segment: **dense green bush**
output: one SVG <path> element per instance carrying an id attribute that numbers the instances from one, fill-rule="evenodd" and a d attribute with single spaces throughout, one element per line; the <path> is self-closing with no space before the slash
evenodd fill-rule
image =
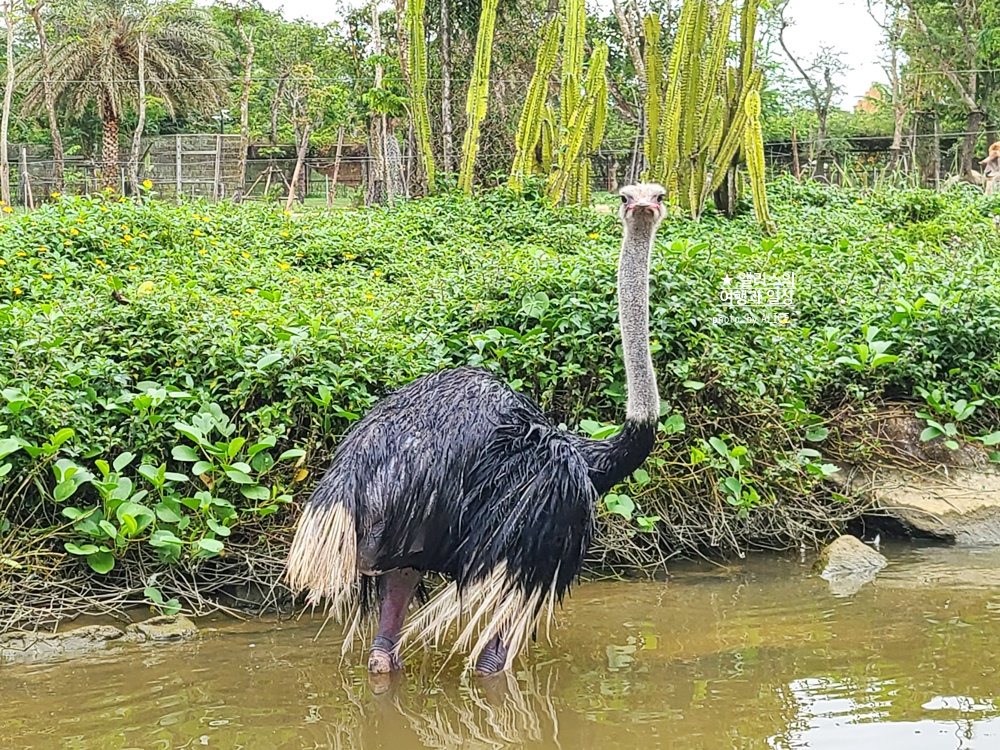
<path id="1" fill-rule="evenodd" d="M 598 435 L 622 416 L 624 399 L 614 284 L 620 229 L 613 211 L 558 209 L 496 191 L 474 198 L 448 195 L 412 202 L 394 209 L 289 215 L 265 206 L 136 204 L 108 197 L 65 198 L 0 224 L 0 581 L 21 586 L 39 566 L 73 569 L 76 558 L 119 576 L 136 560 L 197 571 L 235 550 L 248 561 L 266 536 L 269 550 L 280 558 L 282 531 L 295 517 L 281 507 L 304 498 L 343 431 L 389 389 L 440 366 L 469 363 L 491 368 L 537 398 L 556 420 Z M 868 195 L 784 180 L 772 188 L 779 239 L 761 239 L 750 215 L 732 222 L 707 216 L 700 224 L 671 217 L 662 228 L 652 271 L 652 339 L 664 403 L 663 442 L 650 464 L 604 503 L 603 550 L 608 559 L 648 560 L 677 545 L 733 547 L 787 543 L 859 512 L 857 505 L 824 489 L 822 479 L 837 468 L 824 456 L 834 407 L 935 393 L 942 414 L 970 438 L 993 433 L 1000 390 L 1000 241 L 982 197 L 962 191 L 941 195 L 909 191 Z M 792 306 L 767 320 L 743 321 L 743 311 L 722 302 L 724 276 L 737 285 L 746 273 L 795 274 Z"/>

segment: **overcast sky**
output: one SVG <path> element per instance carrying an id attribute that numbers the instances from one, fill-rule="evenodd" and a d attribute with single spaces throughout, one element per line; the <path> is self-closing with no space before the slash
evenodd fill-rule
<path id="1" fill-rule="evenodd" d="M 793 53 L 806 59 L 821 45 L 829 45 L 842 52 L 850 68 L 842 82 L 845 94 L 840 103 L 842 107 L 849 108 L 868 91 L 873 81 L 882 81 L 885 77 L 878 63 L 880 30 L 866 11 L 866 0 L 790 0 L 788 15 L 795 23 L 786 33 L 786 39 Z M 337 18 L 340 3 L 329 0 L 262 0 L 264 6 L 270 9 L 282 9 L 287 19 L 305 18 L 322 24 Z M 350 5 L 360 4 L 359 0 L 347 0 Z"/>

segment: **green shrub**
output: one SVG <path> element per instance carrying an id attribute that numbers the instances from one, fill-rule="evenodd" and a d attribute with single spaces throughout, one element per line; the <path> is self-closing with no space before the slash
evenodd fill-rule
<path id="1" fill-rule="evenodd" d="M 154 567 L 225 570 L 232 579 L 248 578 L 259 550 L 280 561 L 293 515 L 282 508 L 305 498 L 343 431 L 388 390 L 441 366 L 471 363 L 492 369 L 538 399 L 555 420 L 600 436 L 622 417 L 625 395 L 616 320 L 615 273 L 620 232 L 616 214 L 555 208 L 499 190 L 476 197 L 447 194 L 384 210 L 351 210 L 290 216 L 268 206 L 133 204 L 108 197 L 66 198 L 0 224 L 0 572 L 0 585 L 25 587 L 39 555 L 56 555 L 60 569 L 84 564 L 113 576 Z M 840 407 L 936 392 L 941 403 L 979 399 L 979 410 L 961 425 L 968 437 L 995 431 L 1000 378 L 1000 307 L 997 234 L 980 198 L 961 190 L 941 196 L 904 190 L 870 195 L 784 180 L 774 185 L 772 212 L 782 234 L 762 240 L 751 218 L 665 221 L 652 267 L 652 340 L 664 406 L 662 443 L 646 467 L 604 501 L 600 552 L 606 561 L 659 559 L 664 548 L 773 546 L 820 534 L 864 508 L 828 490 L 822 480 L 836 470 L 825 444 L 836 437 L 828 418 Z M 722 279 L 748 273 L 795 274 L 794 300 L 786 321 L 738 325 L 721 319 L 741 311 L 722 302 Z"/>

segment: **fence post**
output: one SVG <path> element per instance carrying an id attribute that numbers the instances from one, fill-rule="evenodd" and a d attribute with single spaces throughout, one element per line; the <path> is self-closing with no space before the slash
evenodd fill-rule
<path id="1" fill-rule="evenodd" d="M 213 200 L 217 202 L 220 198 L 221 159 L 222 161 L 223 136 L 220 134 L 216 136 L 216 148 L 213 183 Z"/>
<path id="2" fill-rule="evenodd" d="M 34 209 L 33 197 L 30 182 L 30 175 L 28 171 L 27 149 L 25 145 L 20 145 L 20 160 L 19 181 L 23 196 L 23 203 L 30 209 Z"/>
<path id="3" fill-rule="evenodd" d="M 935 113 L 926 111 L 915 112 L 915 132 L 914 137 L 915 143 L 914 154 L 920 178 L 921 187 L 937 189 L 940 179 L 940 133 L 938 120 Z"/>
<path id="4" fill-rule="evenodd" d="M 183 190 L 182 177 L 182 153 L 181 134 L 175 135 L 175 180 L 176 200 L 180 204 Z"/>

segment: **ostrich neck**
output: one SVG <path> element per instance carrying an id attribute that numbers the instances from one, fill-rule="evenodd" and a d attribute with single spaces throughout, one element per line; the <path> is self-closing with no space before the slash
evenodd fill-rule
<path id="1" fill-rule="evenodd" d="M 659 397 L 649 344 L 649 271 L 651 250 L 655 236 L 655 225 L 650 221 L 643 221 L 634 217 L 625 223 L 625 232 L 618 272 L 619 317 L 626 374 L 627 394 L 627 420 L 644 425 L 655 425 L 659 416 Z"/>

